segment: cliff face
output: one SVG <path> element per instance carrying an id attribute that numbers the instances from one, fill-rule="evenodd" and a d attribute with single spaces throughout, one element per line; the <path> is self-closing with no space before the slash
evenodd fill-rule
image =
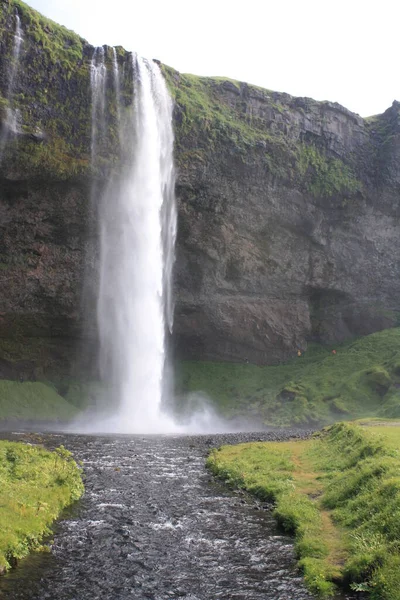
<path id="1" fill-rule="evenodd" d="M 399 308 L 400 216 L 400 105 L 396 102 L 382 115 L 365 120 L 338 105 L 271 92 L 237 82 L 183 75 L 161 66 L 174 99 L 179 215 L 176 273 L 176 309 L 174 341 L 178 353 L 183 357 L 273 363 L 289 357 L 312 340 L 331 342 L 397 325 Z M 104 167 L 95 173 L 90 164 L 91 113 L 90 62 L 94 49 L 81 38 L 46 20 L 18 0 L 0 2 L 0 114 L 2 119 L 0 181 L 0 370 L 4 376 L 36 369 L 69 368 L 73 348 L 92 327 L 83 325 L 83 304 L 93 305 L 97 247 L 93 182 L 101 189 L 114 165 L 116 135 L 111 84 L 108 93 L 109 138 L 103 141 Z M 17 7 L 24 38 L 11 94 L 10 81 Z M 126 79 L 121 91 L 130 102 L 129 55 L 118 48 L 118 63 L 125 66 Z M 109 58 L 111 83 L 111 51 L 104 49 Z"/>
<path id="2" fill-rule="evenodd" d="M 188 117 L 187 99 L 180 97 L 179 91 L 191 78 L 174 75 L 177 87 L 177 144 L 178 148 L 180 217 L 177 274 L 179 292 L 176 323 L 176 332 L 187 355 L 270 363 L 292 355 L 296 348 L 305 349 L 308 340 L 332 343 L 391 326 L 397 322 L 399 285 L 397 278 L 400 254 L 399 227 L 399 104 L 395 103 L 384 115 L 366 121 L 336 104 L 316 102 L 222 81 L 203 80 L 201 84 L 218 110 L 198 122 L 193 111 L 190 125 L 178 116 Z"/>

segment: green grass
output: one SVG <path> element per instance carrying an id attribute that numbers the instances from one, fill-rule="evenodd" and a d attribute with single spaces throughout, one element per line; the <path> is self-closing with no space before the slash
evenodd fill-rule
<path id="1" fill-rule="evenodd" d="M 40 447 L 5 441 L 0 441 L 0 570 L 4 571 L 15 565 L 17 561 L 27 555 L 31 550 L 40 549 L 43 536 L 51 533 L 50 526 L 64 508 L 80 497 L 84 490 L 80 472 L 70 453 L 62 447 L 50 452 Z"/>
<path id="2" fill-rule="evenodd" d="M 11 0 L 9 10 L 15 10 L 16 7 L 20 16 L 24 30 L 24 34 L 32 37 L 37 45 L 42 48 L 51 58 L 52 62 L 56 63 L 58 61 L 62 63 L 64 69 L 73 69 L 77 61 L 82 59 L 83 45 L 85 42 L 79 35 L 59 24 L 47 18 L 37 11 L 33 9 L 21 0 Z"/>
<path id="3" fill-rule="evenodd" d="M 249 364 L 197 361 L 185 361 L 177 364 L 176 383 L 179 395 L 177 412 L 184 408 L 186 392 L 204 392 L 218 411 L 228 418 L 240 416 L 260 420 L 268 425 L 281 426 L 295 425 L 313 427 L 342 420 L 366 417 L 390 418 L 400 417 L 400 329 L 394 327 L 336 347 L 336 356 L 331 353 L 332 348 L 312 344 L 302 356 L 276 366 L 258 366 Z M 0 346 L 1 357 L 13 363 L 19 358 L 33 362 L 40 360 L 43 365 L 43 373 L 36 376 L 43 379 L 43 383 L 0 382 L 0 418 L 16 418 L 54 420 L 72 418 L 78 410 L 92 404 L 101 392 L 101 384 L 80 382 L 69 378 L 61 371 L 57 379 L 57 365 L 51 365 L 51 358 L 56 342 L 34 337 L 35 343 L 30 345 L 28 339 L 23 343 L 2 339 Z"/>
<path id="4" fill-rule="evenodd" d="M 314 439 L 300 442 L 243 444 L 238 446 L 226 446 L 210 454 L 207 463 L 211 470 L 232 485 L 241 487 L 263 499 L 273 499 L 276 504 L 274 514 L 284 529 L 296 535 L 295 547 L 307 586 L 322 597 L 333 595 L 337 581 L 359 591 L 368 591 L 372 600 L 400 600 L 400 424 L 390 427 L 390 422 L 385 426 L 373 425 L 368 428 L 342 422 L 327 429 Z"/>
<path id="5" fill-rule="evenodd" d="M 27 382 L 21 383 L 13 381 L 0 380 L 0 420 L 13 420 L 54 421 L 66 421 L 72 418 L 78 414 L 78 410 L 74 406 L 59 395 L 53 387 L 40 382 Z"/>
<path id="6" fill-rule="evenodd" d="M 300 357 L 278 366 L 260 366 L 219 362 L 185 361 L 177 366 L 177 389 L 187 391 L 202 391 L 208 395 L 219 411 L 228 417 L 240 415 L 261 417 L 266 424 L 281 426 L 295 424 L 305 426 L 332 423 L 339 420 L 366 417 L 400 418 L 400 328 L 392 328 L 335 347 L 337 354 L 332 355 L 332 347 L 313 345 Z"/>

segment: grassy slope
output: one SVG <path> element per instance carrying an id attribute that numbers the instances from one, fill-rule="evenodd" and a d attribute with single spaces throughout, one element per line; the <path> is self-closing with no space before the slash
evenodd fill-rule
<path id="1" fill-rule="evenodd" d="M 177 368 L 177 388 L 186 391 L 204 391 L 220 411 L 228 417 L 238 415 L 259 418 L 260 414 L 265 423 L 275 425 L 301 424 L 306 425 L 326 424 L 345 419 L 378 416 L 388 418 L 400 417 L 400 327 L 373 334 L 355 341 L 336 347 L 337 355 L 332 355 L 330 348 L 314 345 L 301 357 L 277 366 L 259 366 L 244 364 L 188 361 L 180 363 Z M 75 416 L 78 409 L 90 404 L 99 393 L 99 385 L 60 380 L 52 386 L 44 383 L 0 381 L 0 419 L 67 420 Z M 62 397 L 55 389 L 61 390 Z"/>
<path id="2" fill-rule="evenodd" d="M 353 589 L 369 591 L 373 600 L 400 600 L 400 455 L 400 427 L 374 426 L 366 428 L 349 424 L 337 424 L 322 433 L 319 438 L 301 442 L 242 444 L 238 446 L 227 446 L 209 455 L 208 464 L 212 471 L 234 485 L 242 487 L 263 499 L 274 499 L 276 503 L 275 515 L 284 528 L 296 534 L 296 550 L 309 588 L 323 596 L 330 596 L 334 590 L 334 580 L 352 584 Z"/>
<path id="3" fill-rule="evenodd" d="M 262 366 L 228 363 L 219 363 L 187 361 L 180 363 L 177 380 L 178 388 L 188 391 L 204 391 L 226 416 L 245 414 L 249 416 L 261 414 L 266 423 L 276 425 L 330 423 L 339 420 L 369 416 L 400 417 L 400 327 L 382 331 L 336 347 L 337 354 L 333 355 L 330 348 L 314 345 L 301 357 L 279 366 Z"/>
<path id="4" fill-rule="evenodd" d="M 80 471 L 69 452 L 61 446 L 54 453 L 41 448 L 14 442 L 0 441 L 0 572 L 11 567 L 19 559 L 27 555 L 30 550 L 38 549 L 44 535 L 50 533 L 50 526 L 64 508 L 82 495 L 83 487 Z"/>
<path id="5" fill-rule="evenodd" d="M 18 419 L 40 421 L 65 421 L 74 417 L 78 412 L 76 408 L 57 393 L 54 388 L 39 382 L 29 382 L 21 383 L 13 381 L 0 380 L 0 420 L 11 420 Z"/>

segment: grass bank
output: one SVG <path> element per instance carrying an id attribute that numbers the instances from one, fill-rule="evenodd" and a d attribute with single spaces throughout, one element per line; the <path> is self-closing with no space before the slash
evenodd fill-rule
<path id="1" fill-rule="evenodd" d="M 372 600 L 400 600 L 400 427 L 392 423 L 381 425 L 372 422 L 368 427 L 341 422 L 328 428 L 312 439 L 304 441 L 254 443 L 223 447 L 211 453 L 206 463 L 213 472 L 233 486 L 243 488 L 264 500 L 272 500 L 275 504 L 274 515 L 285 530 L 295 534 L 295 548 L 306 583 L 311 590 L 324 598 L 334 594 L 336 583 L 350 586 L 353 590 L 369 592 Z"/>
<path id="2" fill-rule="evenodd" d="M 79 411 L 74 405 L 58 394 L 54 387 L 41 382 L 26 382 L 22 383 L 14 381 L 0 380 L 0 421 L 5 420 L 44 421 L 48 422 L 67 421 L 75 417 Z"/>
<path id="3" fill-rule="evenodd" d="M 266 424 L 279 426 L 327 424 L 343 420 L 373 416 L 400 418 L 400 328 L 392 328 L 334 347 L 326 347 L 314 344 L 300 357 L 278 366 L 261 366 L 218 362 L 184 361 L 178 365 L 177 388 L 186 392 L 203 391 L 226 417 L 241 415 L 261 417 Z M 337 354 L 331 354 L 334 348 Z"/>
<path id="4" fill-rule="evenodd" d="M 50 533 L 50 526 L 64 508 L 80 497 L 84 491 L 80 470 L 73 459 L 71 453 L 61 446 L 53 452 L 48 451 L 43 448 L 14 442 L 0 441 L 0 572 L 7 570 L 32 550 L 40 549 L 43 536 Z"/>

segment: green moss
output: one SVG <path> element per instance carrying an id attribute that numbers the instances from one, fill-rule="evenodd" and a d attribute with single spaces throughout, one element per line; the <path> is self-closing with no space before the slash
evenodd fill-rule
<path id="1" fill-rule="evenodd" d="M 298 149 L 297 162 L 298 171 L 304 186 L 313 196 L 318 196 L 329 197 L 335 195 L 353 195 L 362 189 L 361 183 L 356 177 L 349 166 L 345 165 L 341 160 L 334 158 L 329 158 L 316 148 L 315 146 L 302 144 Z"/>
<path id="2" fill-rule="evenodd" d="M 232 103 L 223 86 L 227 81 L 239 91 L 242 84 L 236 81 L 225 78 L 200 77 L 188 74 L 179 74 L 168 66 L 162 65 L 162 69 L 171 94 L 179 109 L 180 124 L 176 131 L 176 141 L 179 148 L 187 146 L 188 137 L 194 142 L 196 154 L 205 156 L 210 149 L 214 149 L 222 142 L 228 142 L 231 154 L 246 162 L 248 153 L 257 152 L 263 157 L 265 166 L 273 174 L 288 178 L 295 161 L 295 153 L 289 139 L 282 135 L 269 131 L 265 124 L 264 120 L 247 111 L 246 103 L 239 95 Z M 264 95 L 276 112 L 282 112 L 282 105 L 269 98 L 268 91 L 259 89 L 259 93 Z M 178 153 L 178 160 L 185 160 Z"/>
<path id="3" fill-rule="evenodd" d="M 19 140 L 14 144 L 9 145 L 7 149 L 7 158 L 13 163 L 14 167 L 25 172 L 29 172 L 36 177 L 41 178 L 60 180 L 64 180 L 81 175 L 87 172 L 90 167 L 90 163 L 88 158 L 80 158 L 75 155 L 72 145 L 67 143 L 61 137 L 54 137 L 46 142 L 37 142 L 25 141 L 22 145 Z"/>
<path id="4" fill-rule="evenodd" d="M 86 42 L 79 36 L 73 32 L 45 17 L 20 0 L 12 0 L 9 3 L 9 10 L 17 8 L 25 34 L 33 38 L 36 44 L 46 52 L 52 63 L 60 62 L 66 71 L 71 71 L 82 57 L 83 46 Z"/>
<path id="5" fill-rule="evenodd" d="M 392 380 L 388 372 L 384 367 L 380 366 L 375 366 L 370 369 L 366 371 L 366 378 L 368 382 L 378 393 L 385 394 L 391 385 L 392 384 Z"/>
<path id="6" fill-rule="evenodd" d="M 77 409 L 58 394 L 55 389 L 40 382 L 27 382 L 21 383 L 13 381 L 0 380 L 0 420 L 26 420 L 51 422 L 54 421 L 66 421 L 75 417 L 78 413 Z"/>
<path id="7" fill-rule="evenodd" d="M 291 99 L 288 95 L 284 101 L 280 94 L 224 78 L 199 77 L 186 74 L 182 75 L 163 65 L 163 71 L 171 94 L 174 98 L 179 110 L 180 125 L 177 131 L 177 146 L 188 146 L 188 137 L 196 146 L 195 151 L 206 156 L 210 148 L 216 149 L 220 143 L 227 142 L 230 152 L 244 161 L 255 154 L 262 158 L 265 167 L 274 177 L 300 184 L 304 190 L 315 196 L 330 197 L 336 195 L 350 197 L 362 190 L 362 185 L 351 168 L 340 159 L 328 156 L 313 145 L 298 142 L 294 137 L 283 134 L 278 127 L 273 127 L 255 111 L 251 110 L 247 98 L 241 94 L 244 85 L 247 93 L 256 95 L 265 105 L 265 109 L 276 115 L 277 124 L 282 113 L 291 110 Z M 226 82 L 238 90 L 237 96 L 226 90 Z M 184 157 L 177 157 L 184 162 Z"/>
<path id="8" fill-rule="evenodd" d="M 100 382 L 84 382 L 73 380 L 67 381 L 65 380 L 59 383 L 56 383 L 56 387 L 59 389 L 61 383 L 61 388 L 64 390 L 62 394 L 66 401 L 79 409 L 83 409 L 96 404 L 96 399 L 99 399 L 104 389 Z"/>
<path id="9" fill-rule="evenodd" d="M 2 525 L 0 532 L 0 569 L 8 569 L 32 550 L 40 549 L 43 536 L 49 534 L 51 524 L 59 515 L 63 509 L 81 496 L 83 492 L 83 486 L 80 471 L 69 452 L 62 447 L 50 452 L 42 448 L 15 442 L 0 441 L 0 521 Z"/>
<path id="10" fill-rule="evenodd" d="M 89 62 L 84 55 L 85 41 L 74 33 L 46 18 L 19 0 L 10 0 L 5 11 L 0 13 L 0 37 L 4 51 L 3 66 L 7 70 L 13 50 L 15 21 L 15 10 L 20 15 L 23 38 L 18 71 L 14 81 L 13 96 L 8 102 L 12 109 L 19 111 L 21 134 L 16 138 L 10 137 L 3 158 L 3 168 L 12 170 L 13 175 L 27 172 L 31 176 L 58 179 L 79 176 L 88 171 L 90 164 L 89 160 L 91 123 L 91 107 Z"/>
<path id="11" fill-rule="evenodd" d="M 0 120 L 2 120 L 4 119 L 6 114 L 6 110 L 9 106 L 9 101 L 5 98 L 0 95 Z"/>
<path id="12" fill-rule="evenodd" d="M 360 418 L 364 416 L 374 416 L 397 417 L 400 412 L 400 373 L 399 369 L 400 347 L 400 328 L 395 328 L 376 333 L 335 347 L 336 355 L 331 354 L 332 348 L 318 345 L 310 345 L 308 350 L 300 357 L 278 366 L 260 366 L 218 362 L 186 361 L 179 364 L 177 370 L 177 389 L 193 392 L 204 391 L 219 410 L 228 417 L 240 415 L 251 417 L 262 417 L 265 423 L 278 426 L 294 424 L 315 426 L 320 423 L 329 423 L 341 418 Z"/>

